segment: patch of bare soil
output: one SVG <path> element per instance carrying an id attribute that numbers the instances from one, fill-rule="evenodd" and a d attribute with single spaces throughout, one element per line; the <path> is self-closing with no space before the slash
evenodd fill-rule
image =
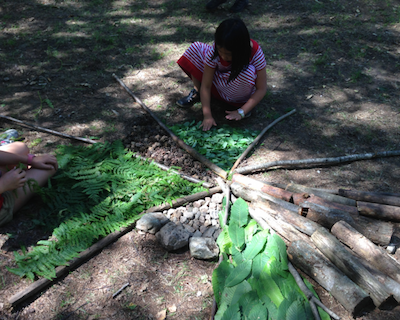
<path id="1" fill-rule="evenodd" d="M 67 134 L 105 141 L 122 140 L 126 147 L 166 165 L 180 166 L 185 173 L 212 182 L 213 174 L 174 145 L 169 138 L 112 77 L 113 72 L 167 125 L 202 119 L 200 104 L 188 109 L 177 109 L 175 101 L 190 91 L 191 84 L 175 62 L 192 41 L 212 42 L 215 26 L 228 17 L 229 1 L 213 14 L 206 13 L 199 1 L 130 1 L 90 1 L 19 0 L 1 3 L 0 70 L 0 114 Z M 400 27 L 398 3 L 392 0 L 384 1 L 268 1 L 254 0 L 240 16 L 246 21 L 252 37 L 259 42 L 266 56 L 269 91 L 250 118 L 229 125 L 261 130 L 279 116 L 295 108 L 297 112 L 274 127 L 241 166 L 272 161 L 328 157 L 400 149 L 399 43 Z M 210 315 L 212 299 L 210 280 L 215 263 L 192 260 L 187 252 L 167 253 L 158 245 L 153 237 L 132 231 L 68 275 L 12 312 L 2 308 L 0 314 L 1 319 L 162 319 L 169 319 L 207 319 Z M 400 192 L 400 161 L 397 156 L 334 166 L 271 170 L 251 174 L 258 179 L 278 183 L 295 183 L 327 189 L 349 188 L 370 191 Z M 7 271 L 5 267 L 14 265 L 12 252 L 24 246 L 28 248 L 48 236 L 38 229 L 32 229 L 30 222 L 42 203 L 34 198 L 9 224 L 0 228 L 0 302 L 3 307 L 10 296 L 27 287 L 31 283 Z M 30 129 L 0 118 L 1 129 L 16 128 L 33 153 L 53 152 L 58 144 L 81 143 Z M 324 303 L 346 320 L 352 317 L 325 291 L 316 284 L 316 290 Z M 400 312 L 397 308 L 390 311 L 377 310 L 359 319 L 400 319 Z M 213 104 L 217 124 L 225 123 L 223 106 Z M 128 283 L 116 298 L 111 296 Z"/>

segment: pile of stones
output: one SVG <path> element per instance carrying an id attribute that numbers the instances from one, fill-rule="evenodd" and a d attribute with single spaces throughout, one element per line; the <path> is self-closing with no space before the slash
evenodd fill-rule
<path id="1" fill-rule="evenodd" d="M 218 214 L 222 209 L 222 203 L 224 195 L 221 193 L 217 193 L 209 197 L 190 203 L 185 206 L 174 208 L 160 212 L 153 212 L 145 214 L 136 224 L 136 228 L 144 232 L 154 234 L 162 246 L 169 251 L 175 251 L 189 248 L 191 254 L 194 258 L 206 260 L 216 259 L 220 253 L 216 241 L 221 231 Z"/>

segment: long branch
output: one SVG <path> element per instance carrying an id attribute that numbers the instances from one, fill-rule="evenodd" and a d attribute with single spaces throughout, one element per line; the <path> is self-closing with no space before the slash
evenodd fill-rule
<path id="1" fill-rule="evenodd" d="M 156 122 L 170 135 L 174 142 L 178 144 L 178 145 L 192 156 L 209 168 L 213 171 L 220 176 L 225 179 L 227 178 L 227 172 L 213 163 L 205 157 L 200 154 L 193 148 L 189 146 L 182 140 L 173 133 L 165 124 L 161 122 L 158 118 L 139 98 L 126 86 L 122 80 L 117 77 L 114 73 L 113 76 L 119 83 L 127 92 L 128 94 L 132 96 L 137 103 L 147 112 L 151 115 Z"/>
<path id="2" fill-rule="evenodd" d="M 263 130 L 254 140 L 246 149 L 243 153 L 236 161 L 230 170 L 229 174 L 235 170 L 236 168 L 240 163 L 261 139 L 266 132 L 276 124 L 287 117 L 296 112 L 296 109 L 293 109 L 293 110 L 278 118 L 270 124 L 265 128 Z"/>
<path id="3" fill-rule="evenodd" d="M 246 174 L 255 171 L 264 170 L 268 169 L 272 167 L 278 167 L 283 168 L 303 166 L 310 165 L 332 165 L 349 162 L 364 160 L 366 160 L 383 157 L 391 157 L 400 155 L 400 150 L 396 150 L 392 151 L 387 151 L 372 153 L 358 154 L 346 156 L 323 158 L 304 159 L 298 160 L 283 160 L 260 164 L 239 168 L 234 171 L 237 173 Z"/>

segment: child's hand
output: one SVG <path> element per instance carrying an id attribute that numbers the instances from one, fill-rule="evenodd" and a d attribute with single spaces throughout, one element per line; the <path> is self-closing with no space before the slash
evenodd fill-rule
<path id="1" fill-rule="evenodd" d="M 226 114 L 226 119 L 231 120 L 235 120 L 237 121 L 242 119 L 242 117 L 238 112 L 237 110 L 233 111 L 226 111 L 227 115 Z"/>
<path id="2" fill-rule="evenodd" d="M 27 180 L 25 176 L 26 176 L 26 172 L 23 170 L 19 168 L 14 167 L 14 168 L 8 171 L 3 174 L 0 180 L 0 187 L 1 193 L 7 191 L 16 189 L 20 187 L 23 187 L 25 183 Z"/>
<path id="3" fill-rule="evenodd" d="M 58 164 L 55 156 L 47 154 L 43 155 L 41 155 L 37 156 L 32 159 L 32 167 L 34 168 L 48 170 L 57 170 L 58 168 Z"/>
<path id="4" fill-rule="evenodd" d="M 201 123 L 200 127 L 203 127 L 203 131 L 207 131 L 210 130 L 212 126 L 217 126 L 217 125 L 214 119 L 212 117 L 210 118 L 204 118 L 202 124 Z"/>

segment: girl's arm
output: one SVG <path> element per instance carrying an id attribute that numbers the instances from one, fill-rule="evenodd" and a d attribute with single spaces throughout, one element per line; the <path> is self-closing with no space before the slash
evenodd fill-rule
<path id="1" fill-rule="evenodd" d="M 200 90 L 200 96 L 202 105 L 203 117 L 203 121 L 200 127 L 203 127 L 203 131 L 208 131 L 213 125 L 216 126 L 216 123 L 212 115 L 210 103 L 211 97 L 211 91 L 212 83 L 215 71 L 214 69 L 205 64 L 204 69 Z"/>
<path id="2" fill-rule="evenodd" d="M 257 75 L 256 84 L 255 83 L 256 90 L 252 96 L 249 99 L 241 108 L 244 112 L 246 114 L 250 112 L 262 99 L 265 95 L 267 90 L 267 81 L 266 68 L 260 69 L 262 70 L 257 71 Z M 231 120 L 241 120 L 242 116 L 236 110 L 234 111 L 226 111 L 227 114 L 226 119 Z"/>
<path id="3" fill-rule="evenodd" d="M 18 163 L 22 163 L 27 165 L 31 165 L 31 167 L 39 169 L 50 170 L 54 169 L 57 170 L 58 168 L 58 164 L 55 156 L 47 154 L 38 156 L 31 158 L 27 155 L 21 155 L 13 153 L 0 150 L 0 167 L 12 165 L 17 165 Z"/>

